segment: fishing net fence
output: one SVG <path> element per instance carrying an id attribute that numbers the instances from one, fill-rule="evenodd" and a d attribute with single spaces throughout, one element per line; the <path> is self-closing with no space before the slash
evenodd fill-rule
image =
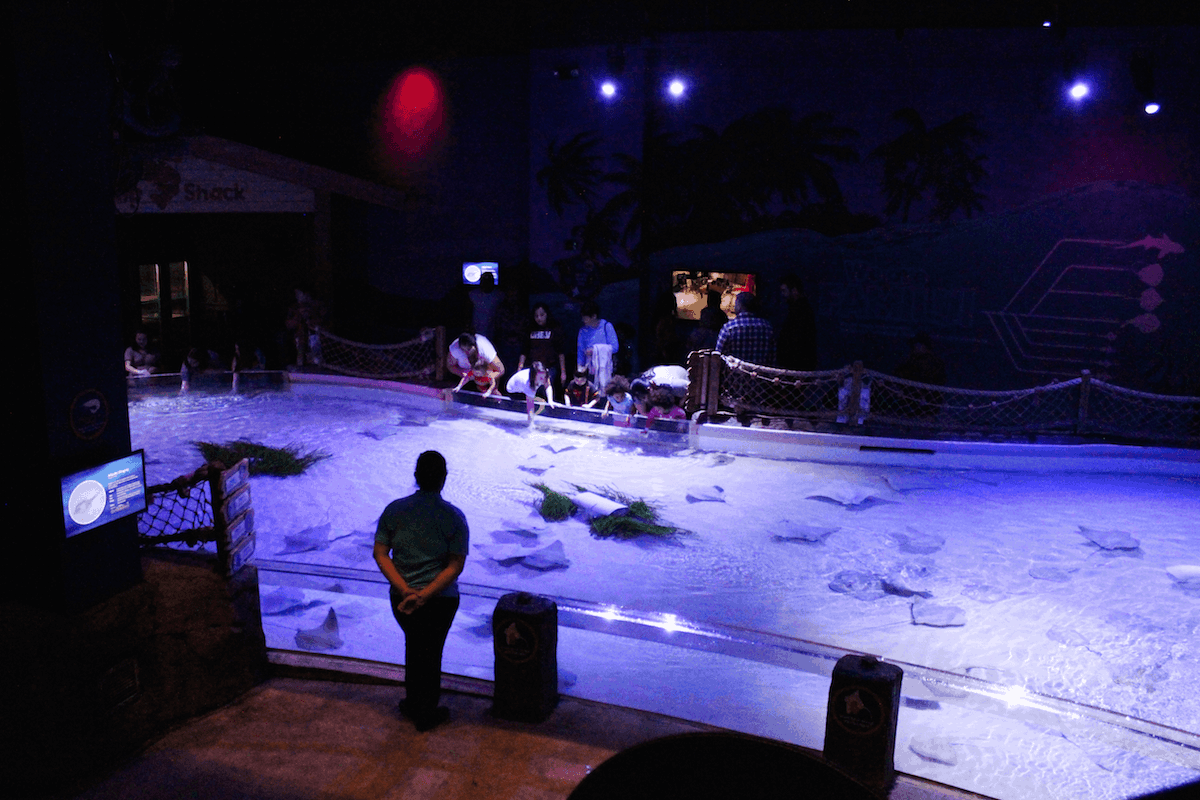
<path id="1" fill-rule="evenodd" d="M 699 351 L 690 356 L 688 414 L 701 410 L 713 415 L 725 412 L 765 419 L 803 420 L 812 423 L 855 423 L 909 431 L 983 435 L 1066 434 L 1115 437 L 1123 439 L 1189 446 L 1200 445 L 1200 398 L 1149 394 L 1111 385 L 1083 372 L 1080 377 L 1030 389 L 1007 391 L 972 390 L 914 382 L 864 368 L 860 362 L 837 370 L 799 372 L 757 365 L 711 351 Z"/>
<path id="2" fill-rule="evenodd" d="M 423 329 L 416 339 L 396 344 L 368 344 L 351 341 L 324 330 L 317 330 L 319 345 L 319 360 L 322 365 L 336 372 L 357 377 L 386 379 L 413 378 L 442 380 L 446 347 L 444 327 Z"/>
<path id="3" fill-rule="evenodd" d="M 249 460 L 243 459 L 229 469 L 222 464 L 212 461 L 191 473 L 164 484 L 147 487 L 147 507 L 137 518 L 139 544 L 144 548 L 185 546 L 194 550 L 204 550 L 208 544 L 215 544 L 217 569 L 230 576 L 249 562 L 254 550 L 253 513 L 250 501 Z"/>

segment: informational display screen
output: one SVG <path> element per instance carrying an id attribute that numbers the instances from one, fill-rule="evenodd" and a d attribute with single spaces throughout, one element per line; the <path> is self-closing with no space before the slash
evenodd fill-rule
<path id="1" fill-rule="evenodd" d="M 483 274 L 491 274 L 497 286 L 499 283 L 499 266 L 498 262 L 463 262 L 463 283 L 469 285 L 480 285 Z"/>
<path id="2" fill-rule="evenodd" d="M 126 456 L 62 478 L 61 487 L 65 533 L 68 538 L 116 520 L 145 510 L 147 504 L 145 475 L 144 452 L 140 450 Z"/>

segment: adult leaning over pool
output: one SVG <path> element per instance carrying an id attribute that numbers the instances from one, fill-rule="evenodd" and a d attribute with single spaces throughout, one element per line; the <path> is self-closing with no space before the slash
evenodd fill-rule
<path id="1" fill-rule="evenodd" d="M 418 457 L 414 473 L 418 490 L 387 505 L 378 522 L 373 553 L 377 565 L 390 584 L 390 605 L 405 637 L 406 698 L 400 704 L 401 711 L 412 720 L 418 731 L 429 731 L 449 718 L 449 710 L 439 705 L 443 647 L 460 602 L 457 579 L 463 570 L 469 544 L 468 524 L 462 511 L 440 497 L 447 475 L 446 461 L 440 453 L 429 449 Z"/>
<path id="2" fill-rule="evenodd" d="M 487 362 L 490 371 L 495 372 L 495 379 L 504 374 L 504 366 L 498 357 L 496 349 L 486 337 L 480 334 L 463 333 L 450 345 L 447 360 L 447 368 L 460 379 L 470 374 L 477 361 L 481 359 Z"/>

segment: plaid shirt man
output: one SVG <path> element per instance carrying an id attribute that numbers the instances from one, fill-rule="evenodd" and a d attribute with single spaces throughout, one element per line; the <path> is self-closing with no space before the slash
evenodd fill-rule
<path id="1" fill-rule="evenodd" d="M 732 320 L 726 323 L 720 330 L 716 345 L 717 352 L 759 365 L 771 366 L 775 365 L 776 345 L 774 332 L 769 322 L 749 311 L 743 310 Z"/>

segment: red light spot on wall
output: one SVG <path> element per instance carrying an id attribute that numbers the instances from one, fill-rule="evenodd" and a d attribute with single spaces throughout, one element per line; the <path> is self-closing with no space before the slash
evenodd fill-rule
<path id="1" fill-rule="evenodd" d="M 443 137 L 445 126 L 445 104 L 441 87 L 436 75 L 426 68 L 416 67 L 407 70 L 393 80 L 382 103 L 380 141 L 385 159 L 391 167 L 406 171 L 419 168 Z"/>

